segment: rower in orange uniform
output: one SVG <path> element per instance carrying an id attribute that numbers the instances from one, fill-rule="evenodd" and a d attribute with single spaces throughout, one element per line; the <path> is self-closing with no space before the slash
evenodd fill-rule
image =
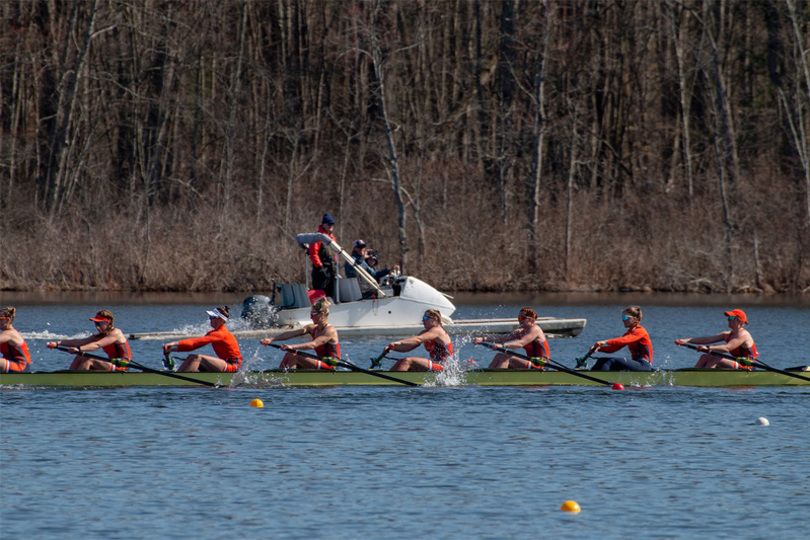
<path id="1" fill-rule="evenodd" d="M 391 343 L 384 348 L 384 354 L 394 351 L 401 352 L 408 352 L 423 344 L 429 355 L 429 359 L 418 357 L 408 357 L 398 360 L 391 369 L 391 371 L 443 371 L 445 362 L 453 355 L 453 344 L 448 334 L 442 325 L 441 315 L 439 311 L 434 309 L 429 309 L 424 314 L 422 321 L 425 328 L 418 335 Z"/>
<path id="2" fill-rule="evenodd" d="M 0 373 L 23 372 L 27 372 L 30 370 L 31 360 L 27 345 L 24 339 L 21 335 L 12 325 L 16 312 L 15 307 L 7 307 L 0 309 L 0 354 L 3 356 L 0 359 Z"/>
<path id="3" fill-rule="evenodd" d="M 76 354 L 69 369 L 74 370 L 117 371 L 126 371 L 127 367 L 119 367 L 112 360 L 130 361 L 132 357 L 128 342 L 123 332 L 114 326 L 114 316 L 109 310 L 102 310 L 97 312 L 96 316 L 90 319 L 94 323 L 97 333 L 86 338 L 56 341 L 47 343 L 47 347 L 65 346 L 70 348 L 70 352 Z M 111 361 L 83 356 L 82 353 L 95 351 L 101 348 Z"/>
<path id="4" fill-rule="evenodd" d="M 272 338 L 267 338 L 260 340 L 261 344 L 266 346 L 276 341 L 281 341 L 309 334 L 311 341 L 291 345 L 285 344 L 281 346 L 282 350 L 287 351 L 280 365 L 280 369 L 317 369 L 334 370 L 334 367 L 324 360 L 318 360 L 295 353 L 299 350 L 314 350 L 316 355 L 324 359 L 340 359 L 340 349 L 337 331 L 328 321 L 329 308 L 331 304 L 327 298 L 320 297 L 312 307 L 311 314 L 312 323 L 300 328 L 288 331 Z"/>
<path id="5" fill-rule="evenodd" d="M 183 352 L 195 350 L 206 345 L 211 344 L 217 356 L 194 354 L 188 355 L 179 368 L 178 372 L 237 372 L 243 359 L 236 339 L 225 325 L 229 317 L 229 306 L 223 306 L 207 312 L 212 329 L 205 336 L 167 343 L 163 347 L 164 356 L 173 351 Z"/>
<path id="6" fill-rule="evenodd" d="M 756 360 L 758 355 L 754 341 L 751 335 L 744 327 L 748 322 L 745 312 L 739 308 L 724 312 L 728 320 L 730 330 L 721 332 L 713 336 L 686 338 L 675 340 L 675 344 L 680 346 L 686 343 L 698 344 L 697 351 L 707 353 L 700 356 L 695 368 L 746 369 L 751 368 L 733 360 L 712 355 L 712 351 L 752 360 Z M 712 346 L 708 344 L 724 342 L 726 344 Z"/>
<path id="7" fill-rule="evenodd" d="M 596 342 L 590 349 L 591 353 L 598 351 L 608 353 L 614 353 L 627 345 L 632 358 L 614 357 L 598 359 L 591 371 L 650 371 L 653 358 L 653 348 L 648 332 L 640 324 L 642 313 L 640 306 L 631 306 L 622 311 L 622 320 L 624 325 L 628 330 L 620 337 Z"/>
<path id="8" fill-rule="evenodd" d="M 484 341 L 489 341 L 502 344 L 500 349 L 524 349 L 528 357 L 538 361 L 534 362 L 512 355 L 507 351 L 497 353 L 490 365 L 489 368 L 532 369 L 542 369 L 545 362 L 549 357 L 549 350 L 547 341 L 543 331 L 536 323 L 538 315 L 532 308 L 526 307 L 520 310 L 518 317 L 519 328 L 505 336 L 488 339 L 480 337 L 473 338 L 472 343 L 478 344 Z"/>

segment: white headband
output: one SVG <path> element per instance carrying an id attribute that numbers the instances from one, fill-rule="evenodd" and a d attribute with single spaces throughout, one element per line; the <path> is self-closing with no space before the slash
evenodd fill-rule
<path id="1" fill-rule="evenodd" d="M 216 307 L 213 311 L 209 311 L 205 312 L 210 316 L 208 317 L 215 317 L 220 318 L 226 321 L 228 320 L 228 316 L 223 313 L 217 308 Z"/>

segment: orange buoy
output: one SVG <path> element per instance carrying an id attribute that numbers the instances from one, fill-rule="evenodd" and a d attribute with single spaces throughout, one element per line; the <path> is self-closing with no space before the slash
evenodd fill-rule
<path id="1" fill-rule="evenodd" d="M 264 407 L 263 401 L 257 398 L 251 401 L 250 406 L 253 407 L 260 408 Z"/>
<path id="2" fill-rule="evenodd" d="M 568 500 L 563 503 L 560 510 L 565 511 L 571 513 L 580 513 L 581 509 L 578 503 L 572 500 Z"/>

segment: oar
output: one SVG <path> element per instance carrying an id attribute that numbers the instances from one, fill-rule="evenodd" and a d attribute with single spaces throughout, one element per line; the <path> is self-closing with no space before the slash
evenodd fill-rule
<path id="1" fill-rule="evenodd" d="M 174 378 L 202 385 L 213 387 L 217 387 L 216 384 L 176 374 L 176 373 L 157 370 L 147 367 L 133 361 L 122 360 L 120 366 L 128 365 L 147 373 L 152 373 Z M 101 360 L 112 363 L 115 365 L 120 365 L 109 358 L 84 352 L 82 352 L 78 355 L 90 358 Z M 66 352 L 71 352 L 69 347 L 57 345 L 53 348 Z"/>
<path id="2" fill-rule="evenodd" d="M 623 390 L 624 386 L 620 383 L 611 383 L 569 368 L 554 360 L 546 359 L 546 362 L 552 365 L 555 369 L 611 387 L 615 390 Z M 495 343 L 483 341 L 480 344 L 497 351 L 506 353 L 526 360 L 532 362 L 531 358 L 524 354 L 522 354 L 510 349 L 500 348 Z"/>
<path id="3" fill-rule="evenodd" d="M 317 360 L 323 361 L 332 365 L 344 367 L 350 370 L 359 372 L 371 375 L 409 386 L 419 386 L 421 385 L 406 380 L 400 379 L 383 374 L 379 372 L 367 370 L 353 364 L 345 360 L 338 358 L 325 359 L 317 356 L 317 355 L 298 350 L 289 351 L 290 352 Z M 269 343 L 269 345 L 282 350 L 282 346 L 275 343 Z"/>
<path id="4" fill-rule="evenodd" d="M 379 356 L 375 358 L 371 358 L 371 369 L 378 369 L 382 367 L 382 360 L 387 354 L 384 350 Z"/>
<path id="5" fill-rule="evenodd" d="M 587 354 L 582 357 L 576 359 L 577 363 L 576 367 L 578 368 L 581 367 L 586 368 L 587 366 L 587 359 L 596 351 L 596 347 L 592 347 L 587 353 Z"/>
<path id="6" fill-rule="evenodd" d="M 752 360 L 747 358 L 734 356 L 726 353 L 712 351 L 704 353 L 710 355 L 717 356 L 735 361 L 744 365 L 747 363 L 751 363 L 753 367 L 759 367 L 769 371 L 778 373 L 810 382 L 810 378 L 799 375 L 794 373 L 770 366 L 758 360 Z M 684 343 L 681 345 L 697 351 L 699 346 L 691 343 Z"/>

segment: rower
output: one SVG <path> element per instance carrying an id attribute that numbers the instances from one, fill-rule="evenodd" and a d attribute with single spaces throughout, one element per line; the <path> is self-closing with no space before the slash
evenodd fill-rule
<path id="1" fill-rule="evenodd" d="M 211 344 L 217 356 L 194 354 L 188 355 L 179 368 L 178 372 L 236 372 L 241 365 L 242 358 L 237 340 L 225 325 L 229 318 L 229 306 L 222 306 L 206 312 L 209 317 L 209 322 L 212 328 L 208 333 L 201 337 L 193 338 L 163 344 L 163 352 L 165 357 L 174 351 L 193 351 L 206 345 Z"/>
<path id="2" fill-rule="evenodd" d="M 329 360 L 340 359 L 340 349 L 337 331 L 328 321 L 329 307 L 332 303 L 326 298 L 320 297 L 312 307 L 310 314 L 313 323 L 288 331 L 273 337 L 260 340 L 261 344 L 267 346 L 276 341 L 284 341 L 292 338 L 309 334 L 312 339 L 307 342 L 291 345 L 285 344 L 280 347 L 283 351 L 287 351 L 279 367 L 281 369 L 301 369 L 334 370 L 336 365 Z M 322 360 L 295 353 L 299 350 L 313 350 Z"/>
<path id="3" fill-rule="evenodd" d="M 76 354 L 69 369 L 74 370 L 109 371 L 127 371 L 126 362 L 132 359 L 131 352 L 126 337 L 122 331 L 114 326 L 114 315 L 108 310 L 102 310 L 97 312 L 95 317 L 89 319 L 94 323 L 97 333 L 85 338 L 47 342 L 46 347 L 53 348 L 60 346 L 69 347 L 71 353 Z M 81 353 L 88 353 L 100 349 L 106 353 L 110 361 L 95 357 L 85 356 Z"/>
<path id="4" fill-rule="evenodd" d="M 434 309 L 429 309 L 424 314 L 422 321 L 425 328 L 418 335 L 391 343 L 384 348 L 383 355 L 393 351 L 408 352 L 423 344 L 429 355 L 429 359 L 418 357 L 408 357 L 398 360 L 391 369 L 391 371 L 444 371 L 444 363 L 453 355 L 453 346 L 452 341 L 442 324 L 441 313 Z"/>
<path id="5" fill-rule="evenodd" d="M 490 364 L 489 369 L 543 369 L 550 357 L 548 343 L 543 331 L 536 323 L 538 315 L 531 307 L 524 307 L 519 311 L 518 320 L 519 328 L 504 336 L 497 337 L 487 340 L 492 342 L 501 344 L 500 349 L 524 349 L 530 360 L 524 359 L 511 354 L 507 351 L 497 353 Z M 475 344 L 479 344 L 486 340 L 482 337 L 476 337 L 471 341 Z"/>
<path id="6" fill-rule="evenodd" d="M 630 306 L 622 311 L 622 321 L 627 331 L 621 336 L 613 339 L 597 341 L 589 351 L 589 355 L 597 351 L 609 353 L 615 352 L 627 346 L 632 358 L 616 357 L 600 358 L 593 367 L 591 371 L 650 371 L 653 357 L 653 348 L 648 332 L 640 324 L 642 313 L 640 306 Z"/>
<path id="7" fill-rule="evenodd" d="M 758 356 L 755 344 L 752 335 L 743 327 L 749 323 L 745 312 L 741 309 L 734 309 L 723 313 L 727 317 L 729 330 L 711 336 L 677 339 L 674 343 L 679 346 L 689 343 L 700 345 L 695 349 L 706 354 L 701 355 L 695 367 L 698 368 L 745 369 L 751 369 L 752 363 Z M 712 355 L 713 352 L 722 353 L 750 361 L 737 361 Z M 711 346 L 709 344 L 724 342 L 724 344 Z"/>
<path id="8" fill-rule="evenodd" d="M 27 345 L 23 337 L 12 325 L 16 312 L 16 308 L 12 307 L 0 308 L 0 356 L 0 373 L 21 373 L 30 371 L 31 360 Z"/>

